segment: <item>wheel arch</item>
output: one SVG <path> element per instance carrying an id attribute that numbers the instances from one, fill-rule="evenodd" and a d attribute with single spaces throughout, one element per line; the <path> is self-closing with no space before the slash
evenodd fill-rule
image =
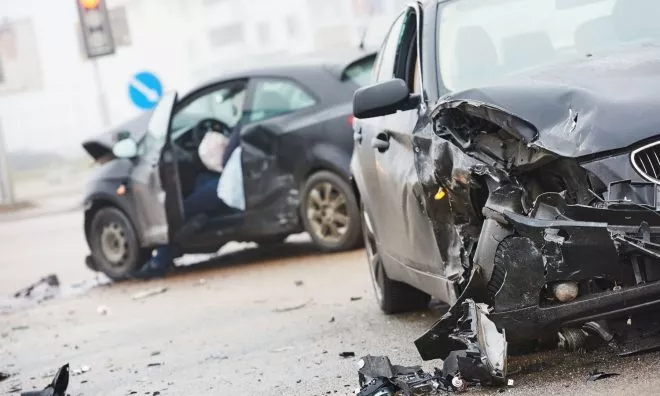
<path id="1" fill-rule="evenodd" d="M 140 245 L 143 246 L 143 239 L 141 233 L 141 229 L 137 226 L 132 211 L 128 208 L 128 203 L 122 202 L 111 195 L 103 194 L 97 194 L 89 197 L 85 200 L 84 209 L 84 227 L 85 237 L 89 245 L 90 242 L 89 235 L 91 224 L 96 214 L 103 208 L 111 207 L 121 211 L 126 217 L 135 231 Z"/>

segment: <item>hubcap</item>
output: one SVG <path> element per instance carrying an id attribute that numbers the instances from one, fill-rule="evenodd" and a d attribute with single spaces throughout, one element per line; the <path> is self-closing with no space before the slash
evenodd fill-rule
<path id="1" fill-rule="evenodd" d="M 371 222 L 367 214 L 363 208 L 362 212 L 363 222 L 363 232 L 369 267 L 370 276 L 376 295 L 378 302 L 382 301 L 383 295 L 381 284 L 384 275 L 382 265 L 380 262 L 380 257 L 378 253 L 373 228 Z"/>
<path id="2" fill-rule="evenodd" d="M 322 182 L 314 186 L 310 191 L 307 206 L 307 216 L 313 232 L 317 238 L 321 239 L 326 242 L 334 244 L 340 242 L 348 230 L 349 224 L 349 220 L 346 196 L 329 182 Z"/>
<path id="3" fill-rule="evenodd" d="M 104 255 L 109 262 L 114 266 L 121 266 L 127 257 L 129 249 L 127 240 L 124 229 L 118 224 L 113 222 L 104 226 L 101 232 L 101 247 Z"/>

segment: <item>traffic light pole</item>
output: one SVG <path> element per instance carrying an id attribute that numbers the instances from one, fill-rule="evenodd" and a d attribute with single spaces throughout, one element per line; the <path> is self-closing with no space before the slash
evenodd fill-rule
<path id="1" fill-rule="evenodd" d="M 90 60 L 93 66 L 95 83 L 97 90 L 99 107 L 101 115 L 101 119 L 104 127 L 106 128 L 110 126 L 110 121 L 109 110 L 107 101 L 102 82 L 101 75 L 98 63 L 98 58 L 92 58 Z"/>
<path id="2" fill-rule="evenodd" d="M 6 151 L 2 125 L 0 121 L 0 204 L 11 204 L 15 203 L 13 187 L 9 166 L 9 162 Z"/>

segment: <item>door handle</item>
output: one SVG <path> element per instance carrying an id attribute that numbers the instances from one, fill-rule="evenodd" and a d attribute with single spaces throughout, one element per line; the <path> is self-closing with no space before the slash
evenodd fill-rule
<path id="1" fill-rule="evenodd" d="M 383 152 L 390 148 L 389 137 L 389 135 L 385 133 L 379 133 L 377 136 L 372 139 L 372 147 L 382 153 Z"/>
<path id="2" fill-rule="evenodd" d="M 359 129 L 356 129 L 353 135 L 353 138 L 355 142 L 359 144 L 362 143 L 363 137 L 361 128 L 357 128 Z"/>

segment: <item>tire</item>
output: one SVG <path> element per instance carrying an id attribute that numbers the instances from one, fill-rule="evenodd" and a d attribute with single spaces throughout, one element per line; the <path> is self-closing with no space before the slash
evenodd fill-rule
<path id="1" fill-rule="evenodd" d="M 368 222 L 368 217 L 362 205 L 361 213 L 362 228 L 369 266 L 370 276 L 376 297 L 377 302 L 381 310 L 387 314 L 393 314 L 411 312 L 428 309 L 431 296 L 426 293 L 407 284 L 390 279 L 387 274 L 379 253 L 376 241 L 375 232 Z"/>
<path id="2" fill-rule="evenodd" d="M 301 200 L 301 217 L 305 231 L 309 233 L 316 246 L 325 252 L 336 252 L 348 250 L 358 247 L 362 239 L 362 234 L 360 216 L 357 200 L 350 185 L 339 176 L 329 171 L 320 171 L 311 175 L 306 181 L 302 189 Z"/>
<path id="3" fill-rule="evenodd" d="M 114 281 L 126 279 L 130 275 L 139 270 L 149 257 L 150 251 L 141 248 L 136 232 L 130 220 L 122 211 L 114 207 L 103 207 L 96 212 L 90 224 L 89 235 L 90 246 L 95 267 Z"/>

